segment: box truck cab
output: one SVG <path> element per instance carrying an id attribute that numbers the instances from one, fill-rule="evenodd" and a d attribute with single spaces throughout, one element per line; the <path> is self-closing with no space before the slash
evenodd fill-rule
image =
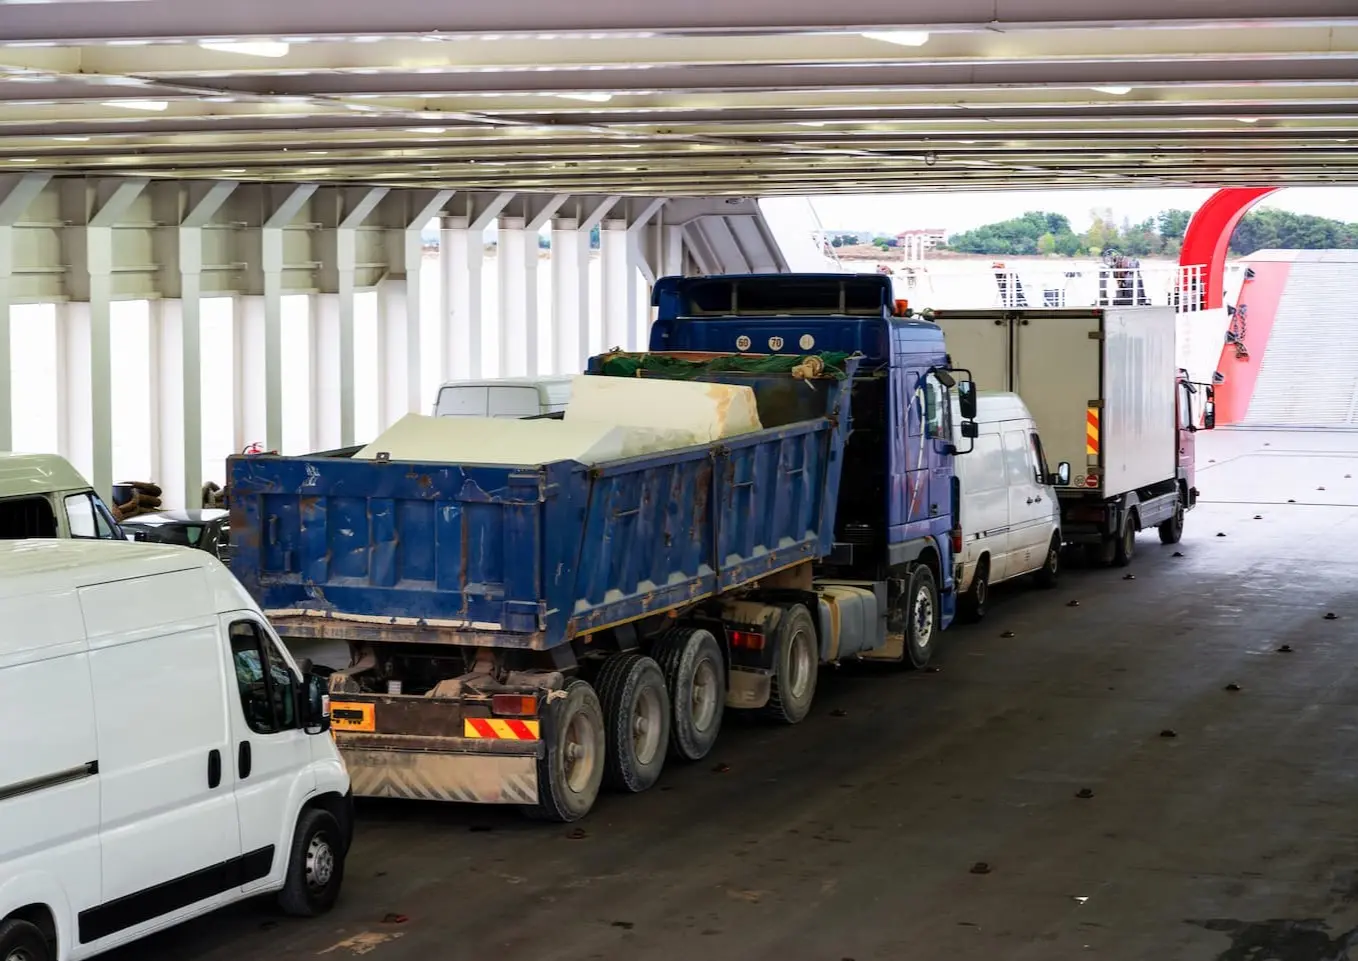
<path id="1" fill-rule="evenodd" d="M 90 485 L 68 461 L 58 455 L 0 452 L 0 541 L 29 538 L 123 539 L 123 535 L 111 512 Z"/>
<path id="2" fill-rule="evenodd" d="M 1015 393 L 981 392 L 977 398 L 977 434 L 970 449 L 959 433 L 957 443 L 969 455 L 957 458 L 954 527 L 955 578 L 960 592 L 959 616 L 974 622 L 985 616 L 991 585 L 1032 574 L 1039 586 L 1054 587 L 1059 573 L 1061 548 L 1060 508 L 1054 485 L 1069 483 L 1070 463 L 1063 462 L 1051 471 L 1035 421 L 1020 397 Z"/>
<path id="3" fill-rule="evenodd" d="M 466 417 L 519 418 L 540 416 L 564 411 L 570 398 L 572 377 L 567 376 L 529 378 L 506 378 L 449 382 L 441 385 L 433 410 L 434 416 Z"/>
<path id="4" fill-rule="evenodd" d="M 0 960 L 59 961 L 89 957 L 240 899 L 275 891 L 284 910 L 305 916 L 327 910 L 338 895 L 352 827 L 349 778 L 328 732 L 321 679 L 305 679 L 252 601 L 219 561 L 204 552 L 162 545 L 30 539 L 0 543 L 0 622 L 24 628 L 0 632 Z"/>

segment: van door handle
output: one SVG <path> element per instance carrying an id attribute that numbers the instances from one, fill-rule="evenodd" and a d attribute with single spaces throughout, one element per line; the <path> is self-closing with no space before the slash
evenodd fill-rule
<path id="1" fill-rule="evenodd" d="M 252 766 L 252 754 L 250 741 L 242 741 L 239 747 L 238 762 L 238 767 L 239 777 L 242 779 L 248 778 L 251 772 Z"/>
<path id="2" fill-rule="evenodd" d="M 208 765 L 208 779 L 209 789 L 215 789 L 221 784 L 222 766 L 221 752 L 214 749 L 209 752 Z"/>

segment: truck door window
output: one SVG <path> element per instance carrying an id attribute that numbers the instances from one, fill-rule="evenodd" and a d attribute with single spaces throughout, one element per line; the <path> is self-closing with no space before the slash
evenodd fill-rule
<path id="1" fill-rule="evenodd" d="M 1045 486 L 1049 472 L 1040 438 L 1036 432 L 1030 433 L 1033 463 L 1032 467 L 1035 481 L 1039 486 Z"/>
<path id="2" fill-rule="evenodd" d="M 93 539 L 111 539 L 114 535 L 111 521 L 103 511 L 94 495 L 90 493 L 67 495 L 64 502 L 70 531 L 72 538 Z"/>
<path id="3" fill-rule="evenodd" d="M 234 665 L 246 721 L 253 732 L 260 734 L 271 734 L 299 728 L 296 709 L 298 680 L 269 637 L 253 621 L 237 621 L 230 626 L 230 638 Z"/>
<path id="4" fill-rule="evenodd" d="M 951 406 L 948 390 L 932 373 L 925 377 L 923 392 L 924 400 L 925 433 L 928 438 L 952 441 L 952 432 L 950 428 L 950 419 Z"/>

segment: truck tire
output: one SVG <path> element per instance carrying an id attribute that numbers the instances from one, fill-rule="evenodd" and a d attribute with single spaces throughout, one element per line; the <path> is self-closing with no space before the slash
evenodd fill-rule
<path id="1" fill-rule="evenodd" d="M 603 780 L 610 788 L 635 793 L 645 791 L 656 783 L 664 767 L 670 735 L 671 706 L 664 675 L 656 661 L 640 653 L 632 652 L 613 655 L 606 660 L 596 680 L 604 715 L 606 748 Z"/>
<path id="2" fill-rule="evenodd" d="M 537 763 L 538 785 L 538 802 L 526 812 L 542 821 L 573 822 L 588 814 L 597 798 L 603 778 L 605 749 L 604 718 L 598 695 L 586 681 L 572 680 L 557 696 L 549 696 L 544 711 L 542 731 L 547 748 Z"/>
<path id="3" fill-rule="evenodd" d="M 1039 587 L 1045 589 L 1052 589 L 1058 584 L 1061 562 L 1062 546 L 1060 534 L 1056 533 L 1052 537 L 1043 566 L 1033 575 L 1034 583 Z"/>
<path id="4" fill-rule="evenodd" d="M 283 888 L 278 895 L 278 903 L 283 912 L 294 917 L 312 917 L 329 912 L 338 898 L 344 877 L 345 843 L 339 823 L 333 815 L 321 808 L 308 808 L 300 814 L 294 836 Z"/>
<path id="5" fill-rule="evenodd" d="M 919 564 L 912 570 L 906 594 L 903 599 L 905 606 L 905 636 L 903 665 L 911 669 L 922 669 L 929 664 L 934 654 L 941 629 L 941 612 L 937 585 L 931 569 L 926 564 Z"/>
<path id="6" fill-rule="evenodd" d="M 1183 534 L 1185 518 L 1183 503 L 1178 501 L 1173 515 L 1157 527 L 1161 544 L 1170 545 L 1179 543 Z"/>
<path id="7" fill-rule="evenodd" d="M 819 672 L 819 644 L 814 623 L 807 609 L 799 603 L 786 608 L 772 639 L 775 646 L 775 662 L 769 701 L 763 710 L 765 715 L 781 723 L 790 725 L 799 723 L 808 715 L 814 698 Z"/>
<path id="8" fill-rule="evenodd" d="M 959 619 L 967 623 L 976 623 L 981 621 L 986 613 L 989 592 L 988 573 L 989 557 L 982 557 L 977 563 L 970 588 L 959 600 L 958 613 Z"/>
<path id="9" fill-rule="evenodd" d="M 28 921 L 13 919 L 8 921 L 0 922 L 0 961 L 52 961 L 54 955 L 40 929 Z"/>
<path id="10" fill-rule="evenodd" d="M 727 669 L 720 646 L 711 632 L 700 628 L 676 628 L 665 633 L 653 644 L 651 653 L 663 672 L 671 703 L 670 749 L 677 756 L 690 761 L 701 760 L 712 750 L 721 727 L 726 699 Z"/>
<path id="11" fill-rule="evenodd" d="M 1127 567 L 1135 555 L 1135 549 L 1137 529 L 1137 520 L 1134 511 L 1128 511 L 1124 519 L 1122 530 L 1115 543 L 1112 564 L 1117 567 Z"/>

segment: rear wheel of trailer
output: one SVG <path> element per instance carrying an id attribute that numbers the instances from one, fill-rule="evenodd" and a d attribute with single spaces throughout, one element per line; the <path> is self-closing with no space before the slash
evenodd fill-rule
<path id="1" fill-rule="evenodd" d="M 593 687 L 583 680 L 573 680 L 563 690 L 551 692 L 544 700 L 543 717 L 543 752 L 537 763 L 538 785 L 538 800 L 536 805 L 528 809 L 529 813 L 544 820 L 571 822 L 584 817 L 595 803 L 603 780 L 605 765 L 605 720 L 600 700 Z"/>

